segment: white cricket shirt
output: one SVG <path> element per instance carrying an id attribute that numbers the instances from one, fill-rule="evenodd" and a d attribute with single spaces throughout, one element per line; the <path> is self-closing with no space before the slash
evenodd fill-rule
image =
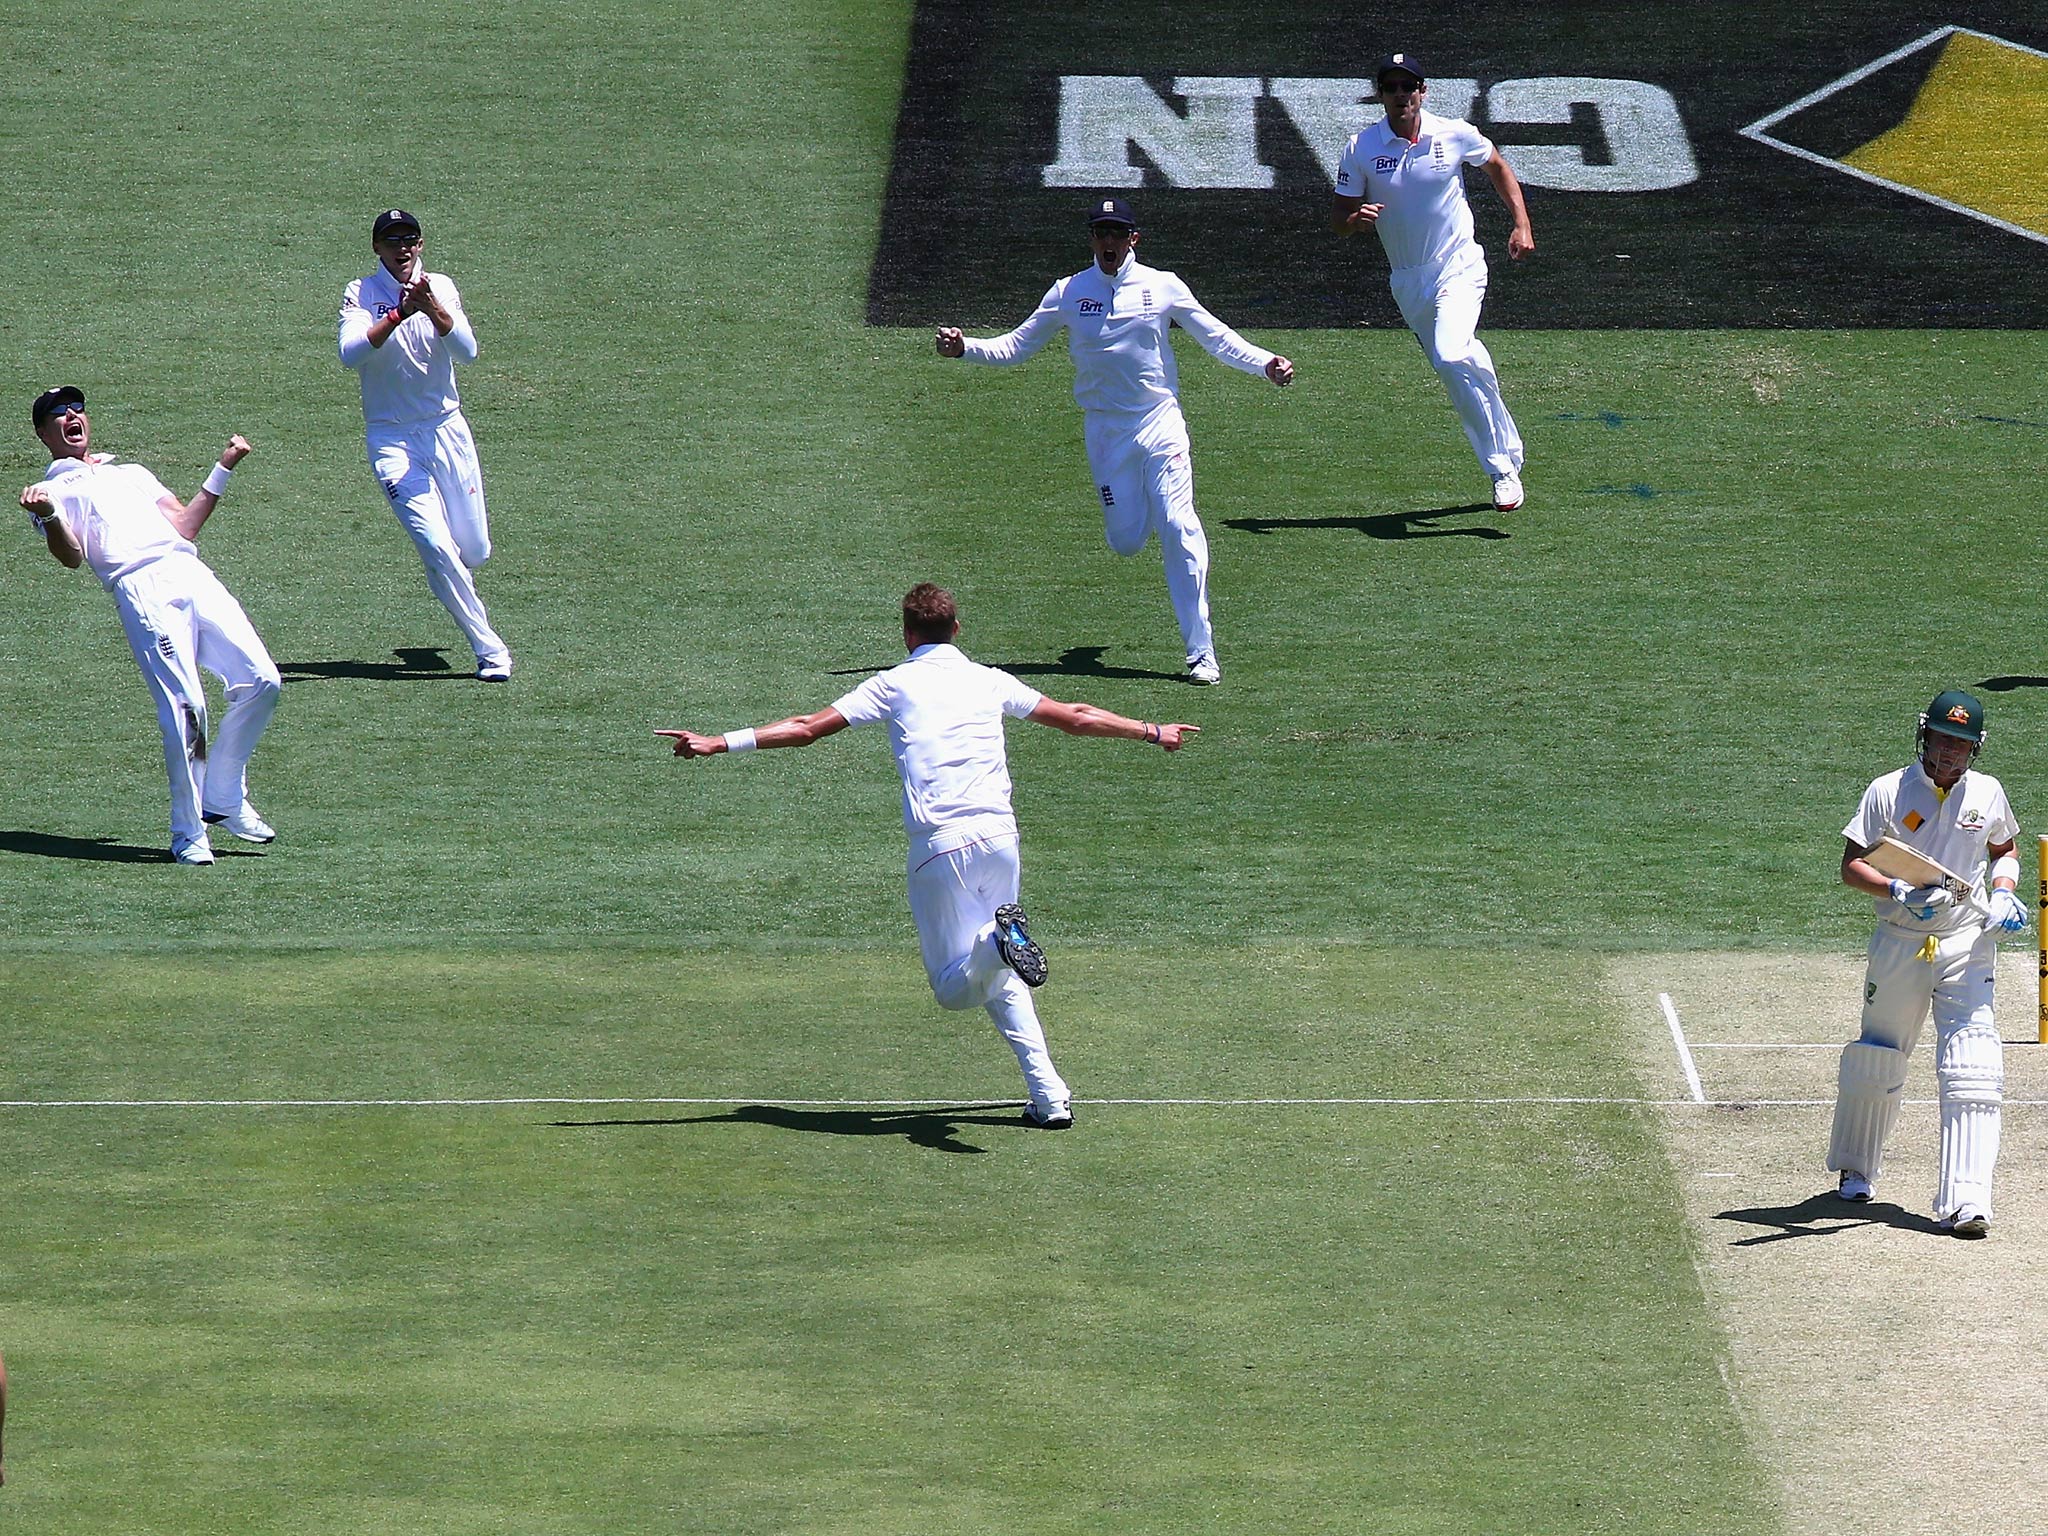
<path id="1" fill-rule="evenodd" d="M 1420 114 L 1419 137 L 1412 145 L 1383 119 L 1353 134 L 1340 159 L 1335 187 L 1337 195 L 1384 205 L 1375 227 L 1392 268 L 1399 269 L 1437 262 L 1473 244 L 1473 219 L 1463 186 L 1463 167 L 1485 165 L 1496 147 L 1470 123 L 1425 112 Z"/>
<path id="2" fill-rule="evenodd" d="M 1114 277 L 1094 265 L 1052 284 L 1031 316 L 1013 332 L 987 340 L 966 339 L 964 357 L 976 362 L 1004 366 L 1021 363 L 1042 348 L 1063 325 L 1067 329 L 1069 349 L 1076 368 L 1074 397 L 1083 410 L 1143 414 L 1177 399 L 1177 365 L 1169 337 L 1169 326 L 1176 321 L 1212 356 L 1243 371 L 1259 375 L 1276 354 L 1249 343 L 1205 309 L 1178 275 L 1139 264 L 1131 254 Z"/>
<path id="3" fill-rule="evenodd" d="M 1870 848 L 1885 836 L 1897 839 L 1969 880 L 1981 898 L 1986 894 L 1987 846 L 2016 840 L 2019 828 L 1999 779 L 1974 770 L 1968 770 L 1944 799 L 1919 762 L 1875 780 L 1866 790 L 1855 815 L 1843 829 L 1843 836 L 1860 848 Z M 1957 908 L 1938 909 L 1933 919 L 1920 920 L 1888 897 L 1875 898 L 1875 913 L 1890 924 L 1932 932 L 1951 931 L 1982 918 Z"/>
<path id="4" fill-rule="evenodd" d="M 181 554 L 197 557 L 196 546 L 177 532 L 157 503 L 172 494 L 145 466 L 114 462 L 111 455 L 94 454 L 90 462 L 69 458 L 53 460 L 41 481 L 65 527 L 82 548 L 85 564 L 110 591 L 120 579 L 165 556 Z"/>
<path id="5" fill-rule="evenodd" d="M 919 646 L 905 662 L 869 679 L 832 705 L 854 727 L 886 721 L 903 788 L 903 815 L 914 862 L 990 837 L 1016 834 L 1005 751 L 1003 718 L 1028 716 L 1044 696 L 1004 671 L 974 663 L 952 643 Z"/>
<path id="6" fill-rule="evenodd" d="M 386 313 L 399 307 L 402 296 L 398 282 L 380 263 L 375 271 L 346 285 L 339 314 L 339 347 L 341 362 L 359 374 L 365 425 L 401 425 L 441 419 L 461 408 L 454 376 L 454 363 L 474 361 L 479 349 L 454 282 L 441 273 L 427 274 L 434 294 L 449 311 L 455 327 L 443 338 L 428 315 L 420 312 L 406 318 L 380 348 L 370 345 L 368 329 Z"/>

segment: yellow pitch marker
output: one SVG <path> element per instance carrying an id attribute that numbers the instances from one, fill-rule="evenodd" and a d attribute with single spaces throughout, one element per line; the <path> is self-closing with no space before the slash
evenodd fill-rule
<path id="1" fill-rule="evenodd" d="M 1846 166 L 2048 237 L 2048 57 L 1977 34 L 1958 32 L 1948 37 L 1942 54 L 1902 123 L 1841 158 Z"/>

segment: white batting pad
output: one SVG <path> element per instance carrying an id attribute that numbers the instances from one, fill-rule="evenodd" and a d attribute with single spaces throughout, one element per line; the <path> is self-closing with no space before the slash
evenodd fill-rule
<path id="1" fill-rule="evenodd" d="M 1838 1074 L 1838 1093 L 1827 1165 L 1831 1171 L 1855 1170 L 1874 1182 L 1880 1171 L 1884 1146 L 1898 1118 L 1909 1058 L 1906 1053 L 1895 1048 L 1858 1041 L 1844 1047 Z"/>
<path id="2" fill-rule="evenodd" d="M 1945 1219 L 1967 1204 L 1990 1216 L 1992 1175 L 1999 1149 L 2003 1079 L 2002 1044 L 1995 1027 L 1975 1021 L 1952 1033 L 1942 1042 L 1937 1061 L 1940 1101 L 1940 1172 L 1935 1204 L 1936 1215 Z"/>

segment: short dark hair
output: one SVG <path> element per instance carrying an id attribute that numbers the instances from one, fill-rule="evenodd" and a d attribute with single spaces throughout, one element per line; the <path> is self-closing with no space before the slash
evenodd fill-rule
<path id="1" fill-rule="evenodd" d="M 946 643 L 954 637 L 958 623 L 957 606 L 952 592 L 927 581 L 914 587 L 904 596 L 902 606 L 903 622 L 906 633 L 924 643 Z"/>

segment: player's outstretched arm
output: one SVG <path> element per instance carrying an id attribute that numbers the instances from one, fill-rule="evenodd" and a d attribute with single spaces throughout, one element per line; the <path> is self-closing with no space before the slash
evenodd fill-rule
<path id="1" fill-rule="evenodd" d="M 659 729 L 653 734 L 671 741 L 674 755 L 687 758 L 705 757 L 728 752 L 743 752 L 761 748 L 803 747 L 846 728 L 849 722 L 836 709 L 828 707 L 809 715 L 792 717 L 755 729 L 743 729 L 716 735 L 707 735 L 683 729 Z"/>
<path id="2" fill-rule="evenodd" d="M 1181 723 L 1152 723 L 1129 718 L 1087 703 L 1069 703 L 1043 696 L 1027 718 L 1036 723 L 1053 727 L 1069 734 L 1135 740 L 1158 745 L 1168 752 L 1179 750 L 1188 739 L 1199 733 L 1199 727 Z"/>
<path id="3" fill-rule="evenodd" d="M 1511 259 L 1519 260 L 1534 250 L 1533 233 L 1522 189 L 1511 167 L 1496 150 L 1482 168 L 1509 210 L 1513 221 L 1508 244 Z"/>

